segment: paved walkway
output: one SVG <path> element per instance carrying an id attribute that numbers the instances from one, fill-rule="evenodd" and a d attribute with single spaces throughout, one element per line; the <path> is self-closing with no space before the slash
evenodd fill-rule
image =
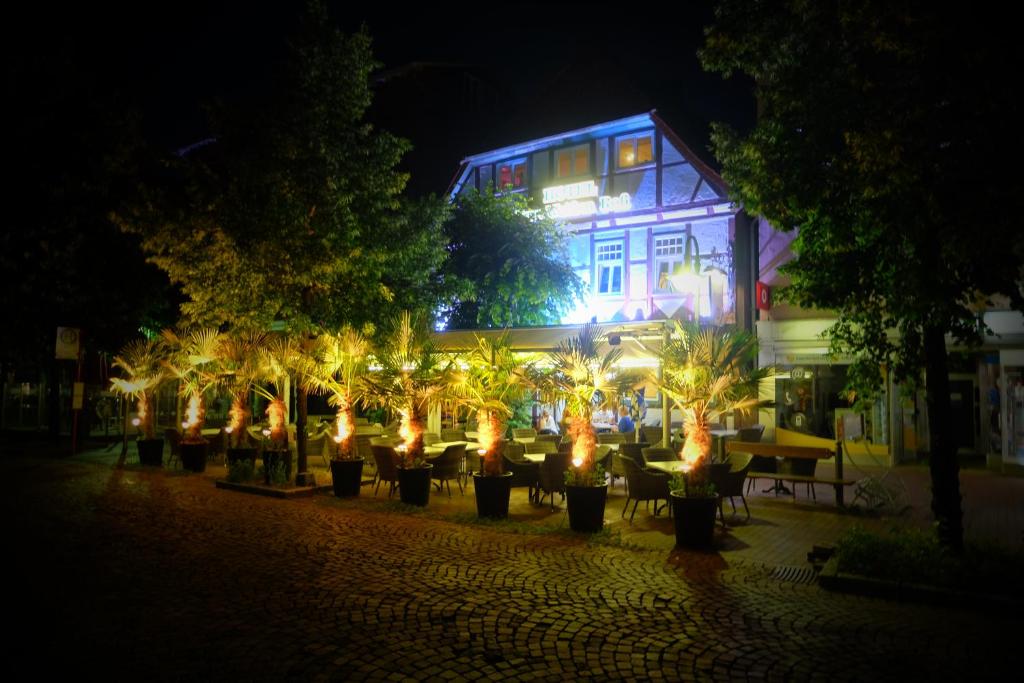
<path id="1" fill-rule="evenodd" d="M 101 455 L 86 456 L 70 460 L 14 459 L 0 465 L 11 491 L 2 498 L 13 541 L 15 646 L 22 651 L 4 662 L 21 679 L 71 671 L 86 677 L 180 679 L 524 680 L 623 679 L 974 679 L 1021 667 L 1018 615 L 991 615 L 830 594 L 812 585 L 773 579 L 774 564 L 797 564 L 812 543 L 827 542 L 856 518 L 826 508 L 757 497 L 752 508 L 755 521 L 719 538 L 720 551 L 706 554 L 672 551 L 669 522 L 637 513 L 637 523 L 614 522 L 627 546 L 589 543 L 564 532 L 514 533 L 519 525 L 493 529 L 455 520 L 473 498 L 433 496 L 427 514 L 404 514 L 366 496 L 355 502 L 326 497 L 286 501 L 216 490 L 210 476 L 113 468 Z M 529 505 L 520 490 L 512 513 L 525 524 L 554 525 L 563 517 Z M 617 521 L 623 498 L 618 486 L 607 517 Z"/>

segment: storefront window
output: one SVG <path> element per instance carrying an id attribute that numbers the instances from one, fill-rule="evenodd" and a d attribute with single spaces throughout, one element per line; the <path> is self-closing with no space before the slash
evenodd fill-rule
<path id="1" fill-rule="evenodd" d="M 778 365 L 776 380 L 776 425 L 785 429 L 832 440 L 841 439 L 866 439 L 876 444 L 889 444 L 887 397 L 885 392 L 867 411 L 856 412 L 842 394 L 847 381 L 847 365 L 810 364 L 806 365 Z"/>
<path id="2" fill-rule="evenodd" d="M 526 159 L 503 163 L 498 165 L 499 189 L 518 188 L 525 187 L 526 183 Z"/>
<path id="3" fill-rule="evenodd" d="M 623 242 L 609 242 L 596 245 L 596 256 L 598 295 L 622 294 L 623 266 Z"/>

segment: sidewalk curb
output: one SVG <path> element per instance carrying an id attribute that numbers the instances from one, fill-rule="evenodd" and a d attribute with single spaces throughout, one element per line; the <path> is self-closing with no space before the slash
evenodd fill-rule
<path id="1" fill-rule="evenodd" d="M 934 586 L 870 577 L 838 571 L 838 558 L 834 556 L 825 563 L 818 577 L 818 582 L 821 587 L 831 591 L 896 601 L 944 607 L 955 607 L 995 612 L 1003 612 L 1016 615 L 1024 608 L 1024 602 L 1013 597 L 946 589 Z"/>
<path id="2" fill-rule="evenodd" d="M 276 488 L 258 484 L 251 484 L 235 482 L 231 482 L 224 480 L 214 480 L 216 488 L 232 491 L 281 499 L 289 499 L 311 497 L 322 491 L 330 491 L 332 486 L 297 487 L 289 488 Z"/>

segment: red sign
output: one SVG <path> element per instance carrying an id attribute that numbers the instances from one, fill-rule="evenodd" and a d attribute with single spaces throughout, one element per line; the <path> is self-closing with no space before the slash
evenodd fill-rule
<path id="1" fill-rule="evenodd" d="M 771 310 L 771 290 L 769 286 L 760 281 L 756 281 L 756 296 L 757 300 L 756 305 L 759 310 Z"/>

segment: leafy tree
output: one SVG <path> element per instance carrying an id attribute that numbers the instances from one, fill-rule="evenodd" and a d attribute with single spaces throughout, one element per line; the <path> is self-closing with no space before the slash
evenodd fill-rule
<path id="1" fill-rule="evenodd" d="M 265 329 L 282 320 L 293 330 L 335 329 L 344 322 L 359 325 L 382 316 L 382 309 L 405 304 L 431 309 L 433 301 L 412 301 L 418 296 L 430 296 L 446 244 L 441 227 L 447 209 L 436 199 L 407 204 L 400 196 L 408 177 L 396 169 L 409 144 L 364 122 L 364 115 L 371 101 L 370 76 L 375 66 L 366 32 L 346 36 L 331 26 L 322 3 L 311 3 L 280 71 L 269 81 L 265 98 L 213 109 L 214 142 L 167 162 L 167 173 L 147 184 L 143 200 L 117 214 L 123 230 L 139 233 L 150 261 L 161 267 L 189 298 L 181 312 L 190 323 Z"/>
<path id="2" fill-rule="evenodd" d="M 936 5 L 881 2 L 720 2 L 702 54 L 705 67 L 728 75 L 737 72 L 752 78 L 760 115 L 754 128 L 746 135 L 718 125 L 712 140 L 735 198 L 782 230 L 800 229 L 793 246 L 796 257 L 783 270 L 793 281 L 785 294 L 798 305 L 833 309 L 838 317 L 830 331 L 833 347 L 858 354 L 852 373 L 856 389 L 867 393 L 878 388 L 884 366 L 902 381 L 925 371 L 929 417 L 933 509 L 941 542 L 957 550 L 962 545 L 962 516 L 950 401 L 946 334 L 968 344 L 979 341 L 979 308 L 999 293 L 1017 309 L 1024 309 L 1020 286 L 1024 247 L 1018 221 L 1022 199 L 1017 186 L 993 175 L 1010 141 L 1018 139 L 1019 105 L 1002 72 L 1011 62 L 1001 48 L 1014 42 L 989 35 L 992 21 L 976 25 L 968 12 L 947 13 Z"/>
<path id="3" fill-rule="evenodd" d="M 571 267 L 566 250 L 565 239 L 551 219 L 529 214 L 525 198 L 514 194 L 495 197 L 492 192 L 479 193 L 472 190 L 457 197 L 447 228 L 450 242 L 449 257 L 445 270 L 448 285 L 453 287 L 460 281 L 470 288 L 454 296 L 451 305 L 441 313 L 449 328 L 456 329 L 539 325 L 557 323 L 583 293 L 583 284 Z"/>

